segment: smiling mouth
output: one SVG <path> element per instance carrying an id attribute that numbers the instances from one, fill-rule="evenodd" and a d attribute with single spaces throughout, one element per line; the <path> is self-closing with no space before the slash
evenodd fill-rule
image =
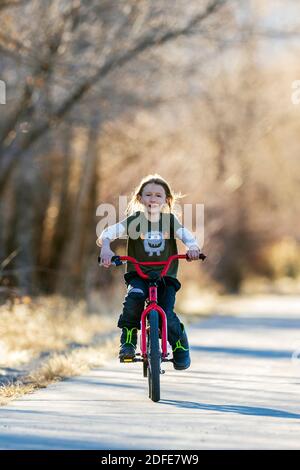
<path id="1" fill-rule="evenodd" d="M 159 247 L 162 243 L 162 241 L 160 240 L 156 241 L 153 241 L 149 242 L 148 240 L 148 243 L 151 248 L 155 248 Z"/>

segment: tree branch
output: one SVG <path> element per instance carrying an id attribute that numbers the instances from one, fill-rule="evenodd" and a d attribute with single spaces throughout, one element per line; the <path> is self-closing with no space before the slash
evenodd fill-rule
<path id="1" fill-rule="evenodd" d="M 160 46 L 183 35 L 190 33 L 192 28 L 201 22 L 218 9 L 225 4 L 227 0 L 213 0 L 204 12 L 196 16 L 183 28 L 176 29 L 165 33 L 159 37 L 153 37 L 149 35 L 142 40 L 134 47 L 120 56 L 107 61 L 93 76 L 88 79 L 77 88 L 53 114 L 50 119 L 50 123 L 61 119 L 91 88 L 95 84 L 101 79 L 107 76 L 112 71 L 124 65 L 148 49 L 155 46 Z M 30 144 L 43 134 L 46 129 L 49 122 L 46 122 L 33 132 L 33 140 L 31 140 L 31 136 L 28 136 L 29 141 L 24 148 L 28 148 L 29 144 Z"/>
<path id="2" fill-rule="evenodd" d="M 5 181 L 9 176 L 16 162 L 16 158 L 29 148 L 54 125 L 59 122 L 90 89 L 100 80 L 104 78 L 111 72 L 116 69 L 125 65 L 145 51 L 157 46 L 163 45 L 181 36 L 191 34 L 193 29 L 211 15 L 221 8 L 228 0 L 212 0 L 208 5 L 204 12 L 194 16 L 185 27 L 175 29 L 161 34 L 152 35 L 150 34 L 143 38 L 133 47 L 124 53 L 116 57 L 111 58 L 96 71 L 94 75 L 90 77 L 77 87 L 63 103 L 40 125 L 24 136 L 24 138 L 19 148 L 12 152 L 8 151 L 9 155 L 7 163 L 1 171 L 0 188 L 3 186 Z"/>
<path id="3" fill-rule="evenodd" d="M 0 11 L 6 9 L 6 8 L 15 7 L 21 6 L 28 2 L 28 0 L 18 0 L 20 1 L 14 0 L 10 0 L 12 1 L 6 0 L 8 1 L 3 0 L 1 1 L 0 2 Z"/>

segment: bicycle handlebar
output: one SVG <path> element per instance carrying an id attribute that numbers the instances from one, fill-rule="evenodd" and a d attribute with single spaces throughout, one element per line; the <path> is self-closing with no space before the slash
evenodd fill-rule
<path id="1" fill-rule="evenodd" d="M 120 256 L 116 255 L 111 258 L 111 260 L 116 266 L 123 265 L 123 261 L 129 261 L 134 264 L 136 270 L 140 277 L 144 279 L 149 279 L 149 276 L 141 270 L 140 265 L 147 266 L 162 265 L 164 267 L 160 274 L 160 278 L 166 276 L 172 262 L 176 259 L 184 259 L 188 260 L 190 259 L 187 254 L 176 254 L 178 255 L 173 255 L 169 257 L 166 261 L 148 262 L 138 262 L 135 258 L 128 256 Z M 206 254 L 205 256 L 202 252 L 199 256 L 199 260 L 201 259 L 203 262 L 206 258 Z M 100 257 L 98 257 L 98 261 L 100 261 Z"/>

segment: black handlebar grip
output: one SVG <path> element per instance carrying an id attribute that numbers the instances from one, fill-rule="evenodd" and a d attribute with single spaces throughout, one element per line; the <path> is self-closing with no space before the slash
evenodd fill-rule
<path id="1" fill-rule="evenodd" d="M 200 253 L 199 258 L 199 260 L 205 261 L 204 260 L 208 257 L 202 253 Z M 190 259 L 187 253 L 186 255 L 186 259 L 188 260 Z"/>
<path id="2" fill-rule="evenodd" d="M 120 259 L 120 256 L 116 255 L 115 255 L 111 258 L 111 262 L 115 263 L 116 267 L 117 266 L 123 265 L 123 263 Z"/>

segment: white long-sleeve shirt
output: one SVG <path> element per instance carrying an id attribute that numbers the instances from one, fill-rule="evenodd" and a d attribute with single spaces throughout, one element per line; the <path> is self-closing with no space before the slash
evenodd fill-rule
<path id="1" fill-rule="evenodd" d="M 128 222 L 128 218 L 108 227 L 102 231 L 96 242 L 99 247 L 101 247 L 103 239 L 107 239 L 111 242 L 116 239 L 126 236 Z M 195 246 L 199 247 L 197 240 L 193 235 L 187 228 L 182 226 L 178 219 L 174 215 L 174 224 L 177 228 L 174 232 L 175 237 L 182 241 L 188 248 Z"/>
<path id="2" fill-rule="evenodd" d="M 129 256 L 141 261 L 165 261 L 171 256 L 177 253 L 177 249 L 176 238 L 180 239 L 187 247 L 198 246 L 197 240 L 187 228 L 183 227 L 177 218 L 173 214 L 165 213 L 161 214 L 159 222 L 152 222 L 148 220 L 143 212 L 138 212 L 118 223 L 105 228 L 97 240 L 97 245 L 101 246 L 104 239 L 112 241 L 118 238 L 128 237 L 127 251 Z M 178 260 L 175 260 L 169 269 L 168 276 L 176 279 L 178 267 Z M 152 270 L 161 271 L 161 265 L 151 265 L 151 267 L 145 265 L 140 268 L 145 272 Z M 135 268 L 130 261 L 126 266 L 127 272 L 131 271 L 135 272 Z"/>

